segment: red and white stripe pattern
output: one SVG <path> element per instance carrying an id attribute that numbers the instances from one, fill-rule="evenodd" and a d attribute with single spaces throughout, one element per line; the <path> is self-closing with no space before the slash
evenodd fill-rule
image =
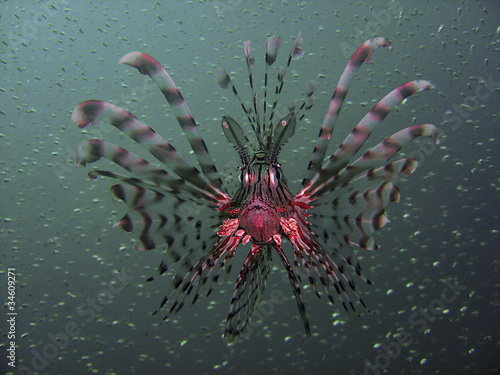
<path id="1" fill-rule="evenodd" d="M 325 160 L 328 145 L 334 134 L 335 124 L 351 82 L 363 62 L 369 62 L 374 49 L 380 46 L 391 47 L 385 38 L 377 38 L 365 42 L 352 57 L 341 76 L 334 92 L 322 125 L 300 190 L 294 195 L 288 190 L 277 159 L 282 146 L 293 136 L 296 122 L 300 121 L 312 103 L 312 85 L 297 115 L 294 110 L 273 125 L 274 118 L 286 71 L 292 61 L 303 56 L 300 33 L 288 57 L 285 68 L 278 71 L 274 101 L 267 108 L 268 71 L 275 62 L 281 42 L 280 38 L 270 38 L 267 44 L 263 102 L 258 102 L 254 87 L 249 41 L 244 46 L 252 95 L 252 106 L 245 105 L 228 74 L 222 70 L 218 83 L 224 88 L 230 85 L 252 127 L 257 143 L 253 156 L 248 154 L 249 142 L 242 128 L 232 117 L 224 116 L 222 123 L 225 136 L 237 151 L 242 163 L 242 185 L 232 197 L 226 193 L 221 179 L 198 128 L 182 95 L 168 74 L 158 62 L 150 56 L 137 52 L 128 53 L 119 61 L 135 68 L 155 81 L 172 109 L 198 161 L 198 166 L 192 165 L 168 142 L 150 127 L 125 110 L 109 103 L 93 100 L 81 103 L 75 108 L 72 119 L 81 129 L 90 123 L 107 122 L 147 149 L 161 164 L 161 168 L 121 147 L 100 140 L 85 141 L 78 149 L 77 160 L 79 165 L 95 162 L 104 157 L 133 175 L 101 170 L 89 172 L 90 177 L 105 176 L 119 181 L 111 189 L 113 196 L 127 204 L 129 211 L 115 226 L 138 236 L 138 249 L 145 250 L 167 247 L 166 257 L 157 268 L 159 276 L 167 272 L 173 275 L 173 293 L 167 293 L 155 314 L 165 305 L 166 313 L 164 319 L 181 310 L 188 301 L 192 303 L 211 294 L 223 270 L 230 272 L 235 253 L 241 244 L 252 242 L 251 248 L 239 272 L 231 300 L 224 337 L 230 342 L 236 340 L 245 330 L 253 313 L 263 298 L 266 281 L 271 271 L 271 252 L 276 251 L 286 271 L 307 335 L 311 332 L 300 285 L 307 281 L 318 298 L 325 294 L 330 302 L 340 301 L 347 311 L 356 311 L 355 298 L 366 308 L 351 276 L 355 272 L 365 283 L 371 283 L 364 275 L 353 251 L 353 245 L 370 250 L 378 248 L 373 239 L 374 233 L 388 223 L 384 207 L 399 200 L 399 189 L 394 185 L 401 174 L 411 174 L 418 163 L 409 157 L 391 161 L 406 144 L 418 137 L 426 136 L 438 143 L 438 133 L 435 125 L 427 124 L 412 126 L 397 132 L 358 156 L 374 129 L 394 107 L 410 96 L 434 86 L 425 80 L 409 82 L 392 91 L 375 105 L 347 136 L 334 153 Z M 266 227 L 256 216 L 244 216 L 255 207 L 257 212 L 264 212 L 275 223 Z M 259 119 L 259 107 L 262 103 L 263 111 Z M 286 246 L 291 247 L 291 253 L 287 253 Z"/>
<path id="2" fill-rule="evenodd" d="M 379 37 L 372 40 L 368 40 L 361 45 L 349 61 L 340 78 L 335 89 L 317 139 L 316 145 L 304 179 L 302 185 L 305 186 L 309 181 L 318 171 L 321 167 L 334 129 L 336 120 L 338 116 L 346 96 L 350 85 L 355 75 L 361 64 L 370 62 L 373 50 L 381 46 L 391 48 L 389 42 L 384 38 Z"/>

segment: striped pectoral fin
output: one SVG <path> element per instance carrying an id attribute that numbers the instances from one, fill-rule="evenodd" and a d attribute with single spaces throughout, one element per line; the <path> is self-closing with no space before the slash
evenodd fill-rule
<path id="1" fill-rule="evenodd" d="M 386 218 L 385 209 L 374 208 L 370 208 L 358 213 L 354 218 L 346 215 L 343 219 L 346 221 L 351 221 L 350 227 L 353 228 L 352 233 L 349 237 L 350 242 L 364 249 L 371 250 L 377 249 L 378 247 L 372 237 L 376 230 L 378 230 L 390 221 Z"/>
<path id="2" fill-rule="evenodd" d="M 106 102 L 91 100 L 80 103 L 74 110 L 72 116 L 72 122 L 77 124 L 78 127 L 83 128 L 90 124 L 96 124 L 99 118 L 105 121 L 113 117 L 113 113 L 109 110 Z M 121 111 L 127 112 L 123 110 Z"/>
<path id="3" fill-rule="evenodd" d="M 412 159 L 401 159 L 386 166 L 371 170 L 342 187 L 339 191 L 335 190 L 333 200 L 331 194 L 326 194 L 316 201 L 320 205 L 317 209 L 323 213 L 316 218 L 326 221 L 335 223 L 334 232 L 346 242 L 368 250 L 374 250 L 378 248 L 372 237 L 375 232 L 387 224 L 389 220 L 386 216 L 385 209 L 388 204 L 399 201 L 399 189 L 393 185 L 392 180 L 401 173 L 411 173 L 417 163 Z"/>
<path id="4" fill-rule="evenodd" d="M 196 198 L 201 198 L 209 204 L 217 204 L 218 200 L 211 194 L 204 190 L 186 183 L 191 181 L 169 175 L 167 171 L 157 167 L 146 160 L 120 147 L 110 143 L 99 140 L 90 140 L 82 143 L 79 148 L 77 154 L 77 163 L 84 166 L 89 163 L 99 160 L 101 157 L 105 157 L 126 170 L 135 174 L 137 178 L 130 177 L 111 172 L 101 171 L 90 172 L 89 176 L 93 178 L 96 174 L 118 179 L 129 184 L 140 186 L 147 188 L 163 190 L 164 192 L 183 197 L 190 200 Z"/>
<path id="5" fill-rule="evenodd" d="M 393 180 L 401 174 L 411 175 L 418 165 L 416 159 L 406 158 L 400 159 L 382 166 L 375 168 L 355 168 L 351 169 L 350 174 L 343 174 L 332 180 L 327 184 L 318 192 L 318 196 L 322 195 L 329 191 L 336 191 L 336 198 L 345 199 L 351 196 L 352 192 L 357 191 L 361 194 L 371 190 L 378 191 L 379 186 L 383 186 L 390 187 L 385 185 L 379 185 Z"/>
<path id="6" fill-rule="evenodd" d="M 124 169 L 137 175 L 151 182 L 159 185 L 163 182 L 167 184 L 174 183 L 177 179 L 169 175 L 168 172 L 151 164 L 146 160 L 134 154 L 123 148 L 104 141 L 94 139 L 81 143 L 77 152 L 77 164 L 84 166 L 88 163 L 98 161 L 101 157 L 105 157 Z"/>
<path id="7" fill-rule="evenodd" d="M 112 125 L 144 147 L 155 157 L 165 165 L 165 167 L 192 184 L 212 195 L 218 198 L 226 198 L 226 195 L 216 187 L 196 168 L 186 161 L 182 155 L 168 142 L 146 124 L 140 121 L 127 111 L 110 103 L 98 101 L 88 101 L 79 104 L 75 109 L 72 118 L 73 122 L 77 123 L 79 127 L 84 127 L 88 124 L 103 121 Z"/>
<path id="8" fill-rule="evenodd" d="M 295 41 L 293 49 L 291 53 L 291 56 L 292 60 L 296 60 L 300 59 L 304 56 L 305 52 L 303 50 L 301 45 L 299 44 L 303 41 L 302 40 L 301 32 L 299 31 L 296 38 L 295 37 Z"/>
<path id="9" fill-rule="evenodd" d="M 205 267 L 202 268 L 203 275 L 195 293 L 192 300 L 193 305 L 203 293 L 205 298 L 211 294 L 215 287 L 219 279 L 221 272 L 225 267 L 228 275 L 229 275 L 230 265 L 234 259 L 235 251 L 241 240 L 241 236 L 235 236 L 229 236 L 220 240 L 219 241 L 216 246 L 216 250 L 213 254 L 219 253 L 221 255 L 216 257 L 212 256 L 205 262 Z M 210 279 L 211 281 L 204 292 L 202 291 Z M 230 263 L 228 267 L 227 265 L 228 259 Z"/>
<path id="10" fill-rule="evenodd" d="M 219 214 L 214 215 L 214 210 L 205 205 L 183 199 L 179 196 L 166 195 L 159 191 L 153 189 L 149 186 L 144 187 L 137 185 L 134 180 L 134 184 L 127 183 L 112 186 L 111 192 L 114 197 L 127 205 L 129 210 L 114 226 L 123 230 L 133 233 L 138 240 L 136 250 L 150 250 L 158 248 L 167 248 L 167 263 L 172 265 L 181 260 L 177 266 L 178 270 L 188 264 L 193 264 L 192 259 L 198 260 L 215 242 L 214 230 L 220 223 Z"/>
<path id="11" fill-rule="evenodd" d="M 349 242 L 343 237 L 339 235 L 335 229 L 330 226 L 329 229 L 325 228 L 319 240 L 321 243 L 322 248 L 331 250 L 326 252 L 328 256 L 336 265 L 345 265 L 358 275 L 365 283 L 372 284 L 372 282 L 366 278 L 362 271 L 361 266 L 355 255 L 353 248 Z"/>
<path id="12" fill-rule="evenodd" d="M 349 174 L 351 170 L 372 168 L 379 165 L 380 163 L 388 160 L 397 155 L 402 148 L 408 143 L 414 139 L 421 136 L 427 136 L 432 138 L 435 144 L 439 144 L 439 138 L 437 129 L 434 125 L 428 124 L 423 124 L 405 128 L 389 137 L 372 148 L 355 161 L 350 164 L 343 172 Z"/>
<path id="13" fill-rule="evenodd" d="M 289 262 L 281 248 L 282 247 L 275 247 L 282 261 L 286 271 L 287 271 L 288 277 L 296 302 L 306 333 L 309 337 L 311 334 L 310 324 L 307 316 L 305 304 L 303 300 L 300 286 L 300 282 L 298 276 L 291 267 Z"/>
<path id="14" fill-rule="evenodd" d="M 154 235 L 158 231 L 162 230 L 168 222 L 168 218 L 164 215 L 156 215 L 150 208 L 152 200 L 156 204 L 165 198 L 162 194 L 135 186 L 114 185 L 111 189 L 112 194 L 117 198 L 123 201 L 132 208 L 114 225 L 127 232 L 137 233 L 139 243 L 136 249 L 141 250 L 151 250 L 157 248 L 160 244 Z"/>
<path id="15" fill-rule="evenodd" d="M 305 187 L 318 172 L 322 166 L 335 125 L 335 123 L 348 91 L 350 85 L 357 71 L 362 63 L 370 61 L 373 50 L 380 46 L 386 46 L 390 48 L 389 42 L 384 38 L 374 38 L 363 43 L 353 55 L 343 72 L 336 87 L 331 100 L 321 128 L 318 137 L 305 177 L 302 183 L 302 187 Z"/>
<path id="16" fill-rule="evenodd" d="M 294 262 L 294 268 L 297 274 L 302 266 L 305 271 L 307 278 L 312 289 L 316 296 L 320 299 L 320 294 L 317 288 L 317 281 L 314 270 L 317 269 L 316 263 L 309 258 L 307 251 L 300 249 L 305 249 L 303 240 L 301 243 L 300 236 L 290 236 L 289 239 L 292 244 L 293 248 Z M 300 276 L 296 278 L 300 283 Z M 308 241 L 309 242 L 308 246 L 312 244 L 312 242 Z"/>
<path id="17" fill-rule="evenodd" d="M 393 185 L 391 181 L 371 181 L 366 184 L 355 184 L 347 191 L 341 194 L 336 194 L 334 199 L 330 202 L 329 198 L 325 205 L 333 210 L 336 219 L 343 218 L 346 214 L 364 211 L 370 209 L 377 209 L 382 210 L 390 203 L 399 201 L 399 189 Z M 323 201 L 327 200 L 325 197 Z"/>
<path id="18" fill-rule="evenodd" d="M 232 259 L 234 255 L 234 249 L 239 245 L 239 240 L 234 241 L 234 237 L 221 238 L 214 246 L 200 253 L 200 247 L 199 245 L 188 252 L 188 257 L 182 256 L 176 261 L 179 265 L 179 267 L 173 281 L 174 291 L 167 299 L 171 301 L 164 319 L 167 319 L 172 314 L 179 312 L 185 305 L 189 297 L 192 296 L 191 305 L 196 302 L 210 279 L 211 282 L 205 295 L 209 295 L 213 289 L 219 277 L 220 269 L 225 266 L 228 259 Z M 201 256 L 196 262 L 192 263 L 191 262 L 195 255 L 201 255 Z M 182 270 L 186 265 L 189 269 L 183 274 Z M 172 297 L 176 294 L 175 298 Z"/>
<path id="19" fill-rule="evenodd" d="M 370 170 L 334 189 L 331 194 L 325 194 L 316 200 L 318 217 L 335 223 L 335 233 L 349 243 L 353 243 L 362 248 L 373 250 L 378 248 L 372 237 L 375 232 L 389 222 L 385 213 L 385 209 L 388 204 L 399 201 L 399 189 L 393 185 L 392 180 L 401 173 L 411 173 L 417 163 L 412 159 L 402 159 L 379 168 Z"/>
<path id="20" fill-rule="evenodd" d="M 340 171 L 340 173 L 322 185 L 313 193 L 316 196 L 326 189 L 332 189 L 333 186 L 337 186 L 351 184 L 351 181 L 356 180 L 356 176 L 361 176 L 367 171 L 376 171 L 381 163 L 385 162 L 397 155 L 404 146 L 415 138 L 423 136 L 431 137 L 435 144 L 439 144 L 439 137 L 438 132 L 435 126 L 430 124 L 412 126 L 402 130 L 390 136 L 369 150 L 356 160 Z M 395 173 L 400 173 L 411 174 L 416 167 L 413 162 L 408 162 L 410 163 L 401 170 L 393 169 L 396 165 L 390 163 L 383 167 L 387 179 L 392 179 Z M 377 175 L 371 174 L 367 176 L 374 178 Z"/>
<path id="21" fill-rule="evenodd" d="M 385 210 L 373 207 L 357 212 L 359 213 L 347 213 L 342 216 L 340 212 L 333 214 L 332 218 L 338 225 L 338 235 L 341 236 L 346 243 L 353 244 L 364 249 L 371 250 L 376 250 L 378 247 L 372 237 L 375 231 L 379 229 L 389 222 L 385 215 Z"/>
<path id="22" fill-rule="evenodd" d="M 165 195 L 158 191 L 153 190 L 145 188 L 139 186 L 116 184 L 111 187 L 111 192 L 113 196 L 117 199 L 122 201 L 126 203 L 129 208 L 135 210 L 140 210 L 146 207 L 151 207 L 163 203 L 167 198 Z"/>
<path id="23" fill-rule="evenodd" d="M 322 256 L 321 251 L 316 243 L 310 242 L 310 247 L 306 248 L 295 243 L 293 243 L 294 258 L 296 259 L 296 270 L 298 272 L 297 259 L 301 259 L 302 263 L 301 266 L 303 266 L 305 270 L 310 284 L 314 292 L 319 299 L 321 295 L 317 288 L 317 284 L 321 284 L 330 302 L 334 305 L 335 301 L 329 287 L 328 274 L 328 269 L 331 267 L 327 267 Z M 337 292 L 339 289 L 337 281 L 335 281 Z"/>
<path id="24" fill-rule="evenodd" d="M 183 130 L 198 161 L 203 172 L 214 186 L 218 188 L 222 186 L 222 181 L 206 146 L 200 134 L 196 123 L 181 93 L 169 75 L 165 70 L 155 59 L 148 55 L 137 52 L 131 52 L 120 59 L 120 63 L 123 63 L 138 69 L 140 73 L 151 77 L 156 83 L 170 105 L 178 122 Z"/>
<path id="25" fill-rule="evenodd" d="M 376 126 L 382 122 L 382 121 L 395 106 L 410 96 L 423 90 L 427 90 L 435 87 L 428 81 L 421 80 L 419 81 L 412 81 L 402 85 L 388 94 L 373 107 L 354 128 L 341 144 L 332 156 L 325 162 L 323 166 L 311 180 L 307 190 L 311 192 L 331 177 L 338 173 L 350 163 L 352 156 L 356 153 L 369 137 Z M 397 134 L 392 140 L 399 142 L 403 145 L 405 136 L 413 131 L 417 133 L 420 131 L 432 133 L 431 125 L 422 125 L 423 129 L 416 129 Z M 386 146 L 391 141 L 391 137 L 386 140 Z"/>
<path id="26" fill-rule="evenodd" d="M 355 181 L 342 186 L 339 190 L 335 190 L 330 194 L 326 194 L 314 201 L 318 205 L 315 209 L 317 213 L 314 221 L 316 225 L 328 228 L 331 223 L 335 224 L 332 229 L 334 233 L 345 241 L 366 249 L 373 250 L 378 248 L 372 237 L 375 232 L 389 222 L 385 213 L 385 209 L 388 204 L 399 201 L 399 189 L 388 179 L 393 179 L 396 175 L 393 171 L 398 167 L 390 166 L 392 172 L 388 172 L 382 167 L 376 170 L 365 173 Z M 405 163 L 398 163 L 401 170 L 408 170 L 402 168 Z"/>
<path id="27" fill-rule="evenodd" d="M 270 253 L 268 247 L 261 245 L 252 244 L 252 249 L 248 255 L 241 269 L 236 283 L 234 288 L 229 310 L 224 337 L 228 342 L 233 342 L 239 335 L 243 333 L 249 322 L 252 315 L 259 305 L 262 299 L 267 279 L 270 273 Z"/>
<path id="28" fill-rule="evenodd" d="M 388 94 L 373 107 L 355 127 L 341 144 L 335 154 L 335 163 L 330 166 L 328 161 L 323 168 L 331 170 L 335 173 L 342 168 L 342 162 L 354 155 L 365 142 L 371 134 L 376 126 L 379 125 L 392 109 L 410 96 L 424 90 L 432 89 L 434 85 L 427 81 L 422 80 L 418 81 L 412 81 L 402 85 Z M 422 130 L 423 134 L 428 131 L 426 124 Z M 396 133 L 401 140 L 403 143 L 403 134 Z"/>
<path id="29" fill-rule="evenodd" d="M 174 280 L 174 286 L 178 293 L 176 298 L 173 302 L 164 318 L 165 320 L 170 314 L 174 314 L 180 311 L 184 306 L 190 296 L 192 296 L 192 300 L 191 304 L 194 304 L 198 299 L 201 291 L 206 285 L 209 275 L 219 261 L 223 256 L 224 252 L 219 250 L 208 254 L 198 261 L 184 277 L 181 281 L 179 272 Z"/>
<path id="30" fill-rule="evenodd" d="M 96 170 L 98 169 L 88 172 L 89 177 L 94 180 L 99 176 L 116 179 L 123 183 L 123 186 L 138 187 L 148 190 L 171 196 L 178 200 L 192 202 L 199 205 L 202 201 L 208 207 L 214 210 L 218 210 L 220 205 L 218 201 L 207 199 L 206 193 L 185 185 L 182 180 L 179 180 L 179 184 L 168 185 L 155 183 L 139 178 L 104 170 Z"/>
<path id="31" fill-rule="evenodd" d="M 205 296 L 210 295 L 218 280 L 223 267 L 229 270 L 236 249 L 240 242 L 241 237 L 232 233 L 222 236 L 216 233 L 216 229 L 222 220 L 221 216 L 210 216 L 200 211 L 195 217 L 204 217 L 203 221 L 199 219 L 195 220 L 194 230 L 186 230 L 177 226 L 184 218 L 178 217 L 172 222 L 176 225 L 164 236 L 168 246 L 167 256 L 169 257 L 168 263 L 176 266 L 170 268 L 175 275 L 172 281 L 173 291 L 170 295 L 166 296 L 155 313 L 169 301 L 169 305 L 164 319 L 181 310 L 190 296 L 192 296 L 191 305 L 197 301 L 207 284 L 209 284 Z M 182 229 L 184 235 L 175 235 Z M 182 209 L 175 209 L 182 213 Z M 227 267 L 228 260 L 230 261 Z"/>
<path id="32" fill-rule="evenodd" d="M 196 206 L 190 202 L 184 202 L 182 199 L 164 195 L 161 192 L 133 185 L 126 185 L 118 184 L 111 187 L 111 192 L 115 198 L 126 203 L 129 210 L 115 226 L 125 231 L 135 233 L 140 242 L 136 248 L 142 250 L 149 250 L 167 245 L 171 245 L 173 241 L 169 239 L 173 236 L 178 236 L 187 231 L 192 238 L 195 232 L 201 230 L 195 224 L 197 211 Z M 184 211 L 182 217 L 172 212 L 183 213 L 183 207 L 179 208 L 180 205 L 189 205 Z"/>
<path id="33" fill-rule="evenodd" d="M 155 224 L 155 219 L 148 210 L 144 209 L 142 210 L 130 211 L 121 218 L 114 226 L 128 232 L 137 233 L 139 242 L 135 247 L 136 250 L 143 250 L 147 251 L 152 250 L 162 245 L 153 239 L 152 232 L 156 230 L 155 227 L 161 228 L 164 224 L 167 218 L 162 218 L 157 222 Z"/>
<path id="34" fill-rule="evenodd" d="M 348 263 L 341 257 L 336 256 L 332 257 L 335 253 L 335 249 L 333 249 L 327 244 L 323 244 L 324 249 L 331 249 L 331 255 L 318 246 L 305 251 L 310 262 L 317 264 L 314 268 L 320 280 L 324 290 L 330 301 L 333 305 L 335 302 L 331 290 L 333 286 L 338 298 L 347 312 L 352 311 L 357 312 L 355 307 L 350 298 L 349 293 L 353 293 L 366 309 L 366 306 L 358 294 L 354 281 L 352 279 L 348 270 Z"/>
<path id="35" fill-rule="evenodd" d="M 411 174 L 416 167 L 417 163 L 412 159 L 404 159 L 379 167 L 380 164 L 396 156 L 405 145 L 414 139 L 421 136 L 431 137 L 435 144 L 439 144 L 439 138 L 437 129 L 434 125 L 428 124 L 424 124 L 406 128 L 394 134 L 375 146 L 345 168 L 338 174 L 329 179 L 324 181 L 313 190 L 311 196 L 318 197 L 328 191 L 334 190 L 341 186 L 351 185 L 360 179 L 377 179 L 383 176 L 386 180 L 391 180 L 400 173 Z M 383 172 L 382 176 L 379 172 Z"/>

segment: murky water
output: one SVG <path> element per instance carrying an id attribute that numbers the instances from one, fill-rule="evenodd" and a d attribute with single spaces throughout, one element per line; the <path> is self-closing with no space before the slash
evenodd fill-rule
<path id="1" fill-rule="evenodd" d="M 174 1 L 161 5 L 157 2 L 5 2 L 0 5 L 1 22 L 0 65 L 0 169 L 2 177 L 0 216 L 2 303 L 15 302 L 15 326 L 10 324 L 7 308 L 2 318 L 2 373 L 23 374 L 151 374 L 170 373 L 313 374 L 446 373 L 498 373 L 499 335 L 498 250 L 499 242 L 498 135 L 500 9 L 496 1 L 378 2 L 370 6 L 355 2 L 254 2 L 209 0 L 188 2 Z M 303 176 L 320 125 L 336 83 L 350 56 L 365 39 L 383 35 L 391 41 L 393 50 L 377 49 L 370 64 L 362 65 L 352 85 L 336 130 L 341 136 L 331 142 L 335 147 L 380 97 L 399 85 L 413 79 L 426 79 L 438 86 L 434 91 L 419 93 L 391 113 L 373 135 L 370 145 L 411 124 L 433 123 L 440 128 L 441 145 L 431 149 L 418 142 L 407 147 L 406 155 L 419 157 L 419 167 L 410 179 L 400 180 L 401 201 L 387 210 L 391 222 L 375 238 L 381 248 L 374 252 L 357 250 L 363 269 L 374 285 L 357 284 L 370 311 L 357 316 L 316 298 L 310 290 L 304 292 L 314 335 L 306 337 L 288 284 L 282 282 L 283 270 L 276 260 L 266 295 L 282 295 L 261 320 L 256 319 L 246 340 L 228 348 L 221 337 L 236 275 L 235 270 L 208 299 L 182 311 L 167 322 L 150 316 L 161 300 L 169 280 L 162 278 L 146 283 L 162 257 L 161 251 L 142 252 L 134 250 L 134 237 L 111 226 L 126 212 L 125 205 L 111 201 L 109 180 L 91 181 L 86 175 L 93 167 L 76 167 L 75 154 L 81 141 L 95 137 L 118 144 L 144 156 L 142 149 L 104 123 L 81 131 L 70 120 L 75 105 L 87 99 L 105 100 L 126 108 L 157 130 L 192 161 L 187 141 L 157 88 L 132 68 L 117 63 L 130 50 L 151 54 L 163 64 L 181 90 L 226 181 L 235 180 L 238 157 L 219 129 L 222 114 L 244 119 L 237 101 L 217 85 L 215 71 L 222 66 L 231 72 L 242 93 L 249 95 L 242 42 L 250 39 L 257 77 L 262 77 L 266 38 L 273 34 L 282 36 L 281 65 L 299 30 L 303 37 L 304 58 L 292 63 L 282 102 L 299 98 L 309 81 L 318 81 L 317 102 L 281 154 L 282 169 L 295 190 Z M 15 368 L 9 366 L 7 332 L 15 327 Z M 8 300 L 8 267 L 16 274 L 15 299 Z M 110 163 L 101 160 L 101 169 Z"/>

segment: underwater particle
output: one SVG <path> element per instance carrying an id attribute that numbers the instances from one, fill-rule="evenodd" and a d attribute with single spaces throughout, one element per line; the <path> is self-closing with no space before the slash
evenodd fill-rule
<path id="1" fill-rule="evenodd" d="M 225 361 L 221 364 L 223 365 L 214 365 L 213 369 L 214 368 L 216 370 L 221 368 L 227 365 L 228 361 Z"/>

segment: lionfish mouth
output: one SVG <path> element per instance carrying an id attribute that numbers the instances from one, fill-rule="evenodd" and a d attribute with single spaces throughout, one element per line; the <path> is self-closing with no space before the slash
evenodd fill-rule
<path id="1" fill-rule="evenodd" d="M 279 37 L 269 38 L 267 43 L 263 101 L 258 100 L 254 90 L 252 70 L 255 61 L 250 54 L 250 42 L 243 43 L 252 97 L 250 104 L 245 104 L 226 70 L 219 70 L 218 81 L 222 88 L 230 88 L 239 102 L 256 141 L 254 149 L 237 121 L 227 115 L 222 118 L 221 126 L 227 140 L 235 149 L 241 162 L 239 186 L 234 194 L 229 194 L 183 97 L 169 75 L 155 59 L 143 53 L 131 52 L 119 61 L 137 69 L 156 83 L 169 104 L 197 159 L 197 166 L 188 162 L 175 147 L 154 130 L 125 110 L 107 102 L 91 100 L 78 104 L 71 119 L 81 128 L 101 121 L 111 124 L 146 149 L 160 163 L 161 167 L 120 147 L 102 140 L 94 139 L 81 143 L 77 155 L 78 164 L 84 166 L 105 157 L 134 176 L 99 169 L 90 172 L 89 177 L 105 176 L 119 181 L 111 189 L 112 194 L 127 205 L 129 211 L 115 226 L 138 235 L 138 249 L 145 250 L 166 247 L 166 256 L 157 269 L 159 275 L 166 273 L 172 276 L 172 291 L 168 292 L 154 314 L 164 307 L 166 311 L 165 320 L 177 312 L 190 300 L 192 305 L 200 296 L 209 297 L 224 268 L 229 274 L 236 251 L 251 242 L 251 248 L 240 270 L 234 287 L 224 337 L 233 343 L 245 330 L 263 298 L 266 282 L 271 270 L 271 254 L 276 251 L 285 269 L 307 334 L 311 332 L 301 291 L 302 280 L 306 278 L 316 296 L 326 295 L 331 303 L 339 299 L 346 311 L 356 311 L 353 296 L 366 309 L 351 276 L 355 272 L 366 284 L 371 282 L 364 276 L 352 248 L 377 249 L 372 235 L 388 222 L 385 213 L 386 205 L 399 200 L 399 189 L 393 184 L 401 174 L 411 174 L 417 165 L 416 160 L 404 157 L 390 162 L 409 141 L 421 136 L 429 136 L 438 144 L 438 133 L 435 125 L 425 124 L 412 126 L 399 131 L 357 156 L 374 129 L 396 105 L 415 93 L 432 88 L 432 84 L 423 80 L 408 82 L 390 92 L 365 115 L 330 156 L 326 155 L 340 110 L 356 72 L 364 62 L 369 62 L 374 48 L 391 45 L 385 38 L 375 38 L 362 44 L 347 64 L 334 91 L 301 185 L 295 194 L 289 190 L 278 160 L 281 149 L 294 134 L 296 123 L 301 121 L 314 102 L 313 95 L 316 85 L 309 85 L 305 98 L 290 107 L 287 115 L 280 119 L 274 117 L 290 63 L 304 56 L 299 33 L 284 67 L 278 71 L 273 101 L 268 100 L 268 72 L 276 61 L 281 42 Z"/>

